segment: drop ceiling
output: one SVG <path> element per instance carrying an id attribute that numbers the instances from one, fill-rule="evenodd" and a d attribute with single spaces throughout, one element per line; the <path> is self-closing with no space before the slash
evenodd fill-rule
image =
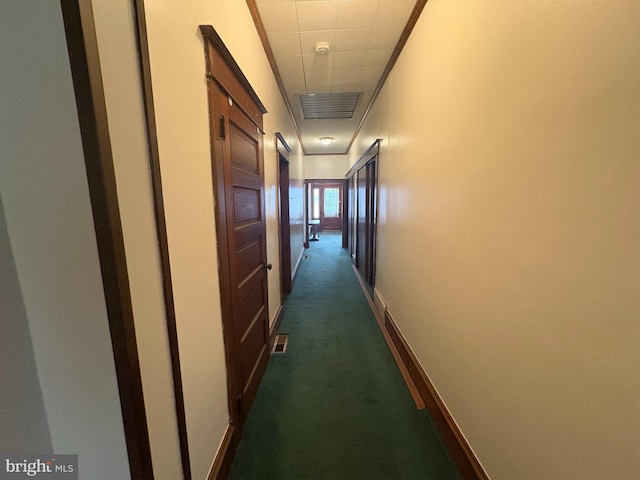
<path id="1" fill-rule="evenodd" d="M 309 155 L 320 154 L 346 154 L 364 118 L 427 0 L 247 0 L 255 22 L 298 132 L 305 153 Z M 328 42 L 329 50 L 327 54 L 318 54 L 315 50 L 319 42 Z M 328 145 L 322 145 L 320 137 L 331 137 L 335 139 Z"/>

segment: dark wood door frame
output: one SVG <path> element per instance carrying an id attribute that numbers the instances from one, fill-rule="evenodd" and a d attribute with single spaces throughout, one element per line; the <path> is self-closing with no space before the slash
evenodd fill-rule
<path id="1" fill-rule="evenodd" d="M 342 232 L 344 228 L 344 209 L 345 205 L 344 200 L 344 189 L 345 181 L 342 179 L 305 179 L 305 223 L 308 229 L 309 221 L 313 215 L 310 212 L 312 206 L 309 201 L 309 196 L 311 192 L 311 186 L 318 185 L 322 188 L 325 186 L 338 186 L 341 190 L 339 201 L 341 202 L 339 209 L 340 219 L 336 222 Z M 320 209 L 322 212 L 323 206 L 323 197 L 321 191 L 320 204 Z M 320 230 L 322 227 L 322 223 L 321 221 Z M 308 234 L 307 236 L 306 235 L 308 241 Z"/>
<path id="2" fill-rule="evenodd" d="M 266 109 L 213 27 L 207 25 L 199 27 L 203 36 L 207 71 L 212 163 L 219 265 L 220 293 L 227 375 L 228 403 L 230 422 L 223 446 L 222 461 L 214 466 L 213 478 L 226 478 L 243 426 L 268 359 L 269 331 L 267 278 L 266 269 L 264 185 L 262 117 Z M 255 321 L 245 323 L 241 320 L 249 317 Z"/>
<path id="3" fill-rule="evenodd" d="M 289 155 L 291 149 L 283 137 L 280 133 L 276 133 L 276 141 L 278 158 L 279 216 L 280 250 L 281 296 L 283 297 L 291 292 L 292 288 L 291 249 L 290 222 L 290 204 L 289 189 L 290 185 L 289 164 Z"/>

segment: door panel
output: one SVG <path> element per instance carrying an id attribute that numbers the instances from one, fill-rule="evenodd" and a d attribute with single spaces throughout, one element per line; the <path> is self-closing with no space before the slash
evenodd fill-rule
<path id="1" fill-rule="evenodd" d="M 264 214 L 264 180 L 262 135 L 261 131 L 242 109 L 237 106 L 216 82 L 210 82 L 210 107 L 212 111 L 212 126 L 219 126 L 219 131 L 212 127 L 212 137 L 216 137 L 212 150 L 215 176 L 219 252 L 225 343 L 229 381 L 229 406 L 232 423 L 242 429 L 268 360 L 268 290 L 266 270 L 266 240 Z"/>
<path id="2" fill-rule="evenodd" d="M 231 251 L 231 259 L 232 301 L 235 331 L 234 336 L 241 359 L 238 382 L 243 396 L 241 418 L 245 417 L 267 361 L 268 330 L 267 279 L 265 267 L 266 261 L 266 246 L 263 197 L 263 181 L 262 134 L 249 118 L 234 104 L 227 101 L 229 124 L 229 160 L 231 188 L 233 196 L 229 247 Z M 254 304 L 247 302 L 253 293 Z"/>

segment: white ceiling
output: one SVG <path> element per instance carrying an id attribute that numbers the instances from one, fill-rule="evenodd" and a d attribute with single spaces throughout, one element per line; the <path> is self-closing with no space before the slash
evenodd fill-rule
<path id="1" fill-rule="evenodd" d="M 346 153 L 375 90 L 416 4 L 416 0 L 255 0 L 293 115 L 300 131 L 304 149 L 307 154 L 325 154 Z M 322 119 L 306 120 L 302 118 L 298 94 L 341 93 L 345 92 L 364 92 L 351 119 Z M 316 44 L 322 41 L 329 42 L 330 50 L 326 55 L 315 54 Z M 334 141 L 328 146 L 321 145 L 319 137 L 333 137 Z"/>

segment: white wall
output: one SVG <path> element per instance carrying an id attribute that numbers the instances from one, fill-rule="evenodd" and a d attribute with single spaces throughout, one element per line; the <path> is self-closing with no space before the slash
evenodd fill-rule
<path id="1" fill-rule="evenodd" d="M 3 47 L 0 83 L 0 183 L 7 227 L 29 327 L 53 451 L 60 454 L 79 454 L 79 467 L 83 477 L 99 480 L 128 479 L 130 475 L 92 215 L 71 75 L 59 2 L 33 0 L 21 2 L 4 2 L 0 8 L 0 43 Z"/>
<path id="2" fill-rule="evenodd" d="M 155 478 L 171 480 L 182 477 L 182 471 L 173 382 L 162 281 L 162 275 L 157 237 L 141 83 L 136 42 L 133 3 L 127 0 L 93 0 L 93 6 L 116 181 L 134 318 L 153 467 Z"/>
<path id="3" fill-rule="evenodd" d="M 304 157 L 304 171 L 305 179 L 341 179 L 343 180 L 351 164 L 347 155 L 312 155 Z"/>
<path id="4" fill-rule="evenodd" d="M 2 393 L 0 401 L 0 451 L 4 454 L 21 454 L 25 452 L 53 453 L 53 449 L 36 366 L 32 340 L 7 229 L 1 195 L 0 196 L 0 264 L 2 268 L 0 279 L 0 366 L 0 389 Z"/>
<path id="5" fill-rule="evenodd" d="M 149 0 L 145 2 L 150 49 L 151 65 L 171 264 L 172 269 L 190 451 L 194 478 L 205 478 L 228 423 L 226 380 L 220 306 L 210 148 L 209 125 L 203 41 L 198 26 L 210 23 L 218 32 L 269 112 L 265 117 L 265 179 L 268 261 L 275 266 L 269 273 L 269 309 L 272 322 L 280 302 L 280 281 L 277 230 L 277 161 L 274 132 L 281 132 L 293 150 L 291 157 L 292 197 L 292 255 L 302 250 L 303 224 L 301 206 L 302 165 L 299 146 L 245 2 L 222 0 L 213 2 L 166 0 Z"/>
<path id="6" fill-rule="evenodd" d="M 380 204 L 377 289 L 492 479 L 637 479 L 640 475 L 640 384 L 637 340 L 640 336 L 640 216 L 640 136 L 638 130 L 640 115 L 640 21 L 638 5 L 634 0 L 580 2 L 432 1 L 427 5 L 353 149 L 354 160 L 378 137 L 383 138 L 380 157 Z"/>

